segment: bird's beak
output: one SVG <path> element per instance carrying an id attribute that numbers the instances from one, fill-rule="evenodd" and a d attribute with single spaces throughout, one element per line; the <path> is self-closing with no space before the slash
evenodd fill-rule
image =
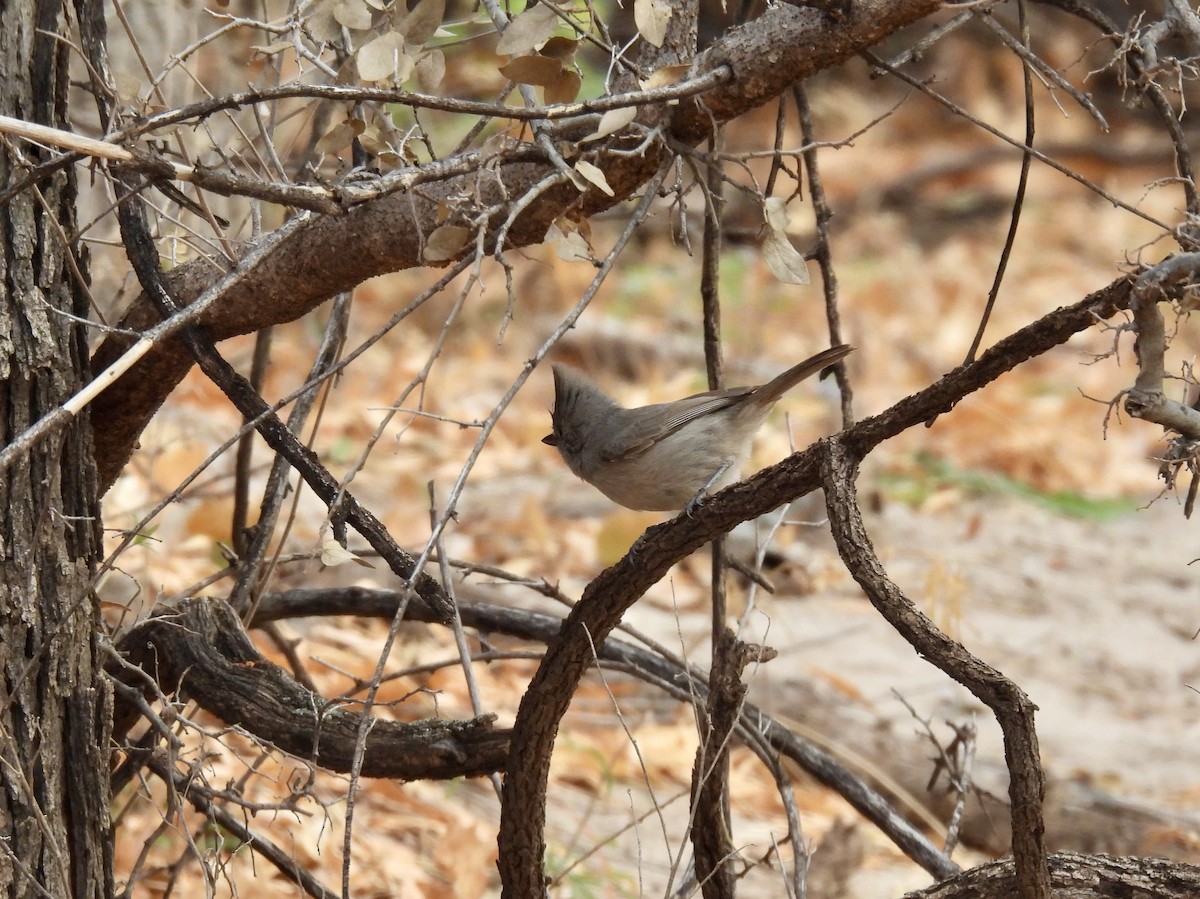
<path id="1" fill-rule="evenodd" d="M 557 447 L 559 443 L 558 437 L 555 434 L 551 433 L 542 438 L 541 442 L 547 445 Z"/>

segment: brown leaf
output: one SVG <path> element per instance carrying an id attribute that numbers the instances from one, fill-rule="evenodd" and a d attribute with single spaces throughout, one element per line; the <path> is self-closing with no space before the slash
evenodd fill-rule
<path id="1" fill-rule="evenodd" d="M 672 7 L 669 0 L 635 0 L 634 7 L 634 16 L 636 27 L 644 39 L 655 47 L 661 47 L 665 37 L 667 26 L 672 14 Z"/>
<path id="2" fill-rule="evenodd" d="M 595 132 L 581 139 L 580 143 L 598 140 L 623 128 L 635 119 L 637 112 L 637 108 L 632 106 L 609 110 L 603 114 Z"/>
<path id="3" fill-rule="evenodd" d="M 560 20 L 551 7 L 544 4 L 539 4 L 521 13 L 511 21 L 497 43 L 496 52 L 501 55 L 518 56 L 529 53 L 549 39 L 557 29 Z"/>
<path id="4" fill-rule="evenodd" d="M 349 122 L 342 122 L 333 126 L 318 140 L 315 148 L 318 153 L 335 153 L 347 147 L 356 135 L 355 130 Z"/>
<path id="5" fill-rule="evenodd" d="M 543 86 L 552 85 L 558 80 L 563 69 L 562 64 L 559 60 L 551 59 L 538 55 L 517 57 L 498 69 L 504 76 L 515 82 Z"/>
<path id="6" fill-rule="evenodd" d="M 396 21 L 396 29 L 403 35 L 410 46 L 422 45 L 432 37 L 440 26 L 445 16 L 445 0 L 420 0 L 416 7 Z M 399 11 L 404 8 L 404 4 L 396 4 Z"/>
<path id="7" fill-rule="evenodd" d="M 583 260 L 588 261 L 593 260 L 593 254 L 584 236 L 567 221 L 561 221 L 551 225 L 545 237 L 545 243 L 554 247 L 557 257 L 563 261 L 570 262 Z"/>
<path id="8" fill-rule="evenodd" d="M 321 0 L 311 8 L 311 12 L 303 20 L 304 28 L 313 39 L 320 42 L 329 43 L 339 40 L 341 36 L 340 24 L 334 19 L 334 9 L 336 5 L 336 0 Z"/>
<path id="9" fill-rule="evenodd" d="M 413 60 L 405 51 L 405 40 L 402 34 L 392 31 L 384 34 L 361 47 L 357 54 L 357 64 L 360 76 L 366 81 L 389 81 L 402 85 L 411 75 L 415 64 Z"/>
<path id="10" fill-rule="evenodd" d="M 541 48 L 539 52 L 541 55 L 561 60 L 566 63 L 572 60 L 579 47 L 579 41 L 563 36 L 553 36 Z"/>
<path id="11" fill-rule="evenodd" d="M 691 64 L 681 64 L 661 67 L 655 71 L 646 79 L 640 83 L 642 89 L 647 91 L 676 84 L 685 78 L 691 68 Z"/>
<path id="12" fill-rule="evenodd" d="M 347 28 L 353 30 L 365 30 L 370 28 L 372 24 L 372 12 L 364 0 L 338 0 L 333 7 L 332 14 L 335 21 Z"/>
<path id="13" fill-rule="evenodd" d="M 416 66 L 416 75 L 420 89 L 430 94 L 439 86 L 445 74 L 446 69 L 443 51 L 436 49 L 432 49 L 424 52 L 418 60 Z"/>
<path id="14" fill-rule="evenodd" d="M 423 258 L 428 262 L 437 262 L 446 261 L 454 258 L 466 243 L 471 233 L 469 229 L 456 225 L 441 225 L 430 234 L 423 251 Z"/>
<path id="15" fill-rule="evenodd" d="M 574 168 L 576 172 L 592 184 L 609 196 L 614 196 L 614 191 L 608 183 L 603 171 L 598 167 L 593 164 L 581 159 L 576 162 Z"/>
<path id="16" fill-rule="evenodd" d="M 544 87 L 544 100 L 546 104 L 565 103 L 572 102 L 577 96 L 581 86 L 581 78 L 578 73 L 571 69 L 565 69 L 560 73 L 559 77 L 555 82 Z"/>

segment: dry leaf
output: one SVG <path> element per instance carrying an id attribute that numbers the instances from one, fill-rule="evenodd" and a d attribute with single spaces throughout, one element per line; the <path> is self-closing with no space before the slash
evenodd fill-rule
<path id="1" fill-rule="evenodd" d="M 377 123 L 373 122 L 364 129 L 358 136 L 363 148 L 372 154 L 378 156 L 392 149 L 389 134 Z"/>
<path id="2" fill-rule="evenodd" d="M 348 562 L 354 562 L 362 567 L 375 568 L 373 564 L 361 558 L 341 545 L 334 538 L 330 537 L 323 543 L 320 556 L 321 563 L 328 567 L 335 567 Z"/>
<path id="3" fill-rule="evenodd" d="M 769 233 L 762 246 L 764 260 L 775 277 L 784 283 L 804 285 L 811 283 L 806 262 L 801 254 L 792 245 L 786 233 L 790 218 L 785 201 L 778 197 L 771 197 L 766 199 L 763 205 L 764 218 Z"/>
<path id="4" fill-rule="evenodd" d="M 536 55 L 517 57 L 498 69 L 505 77 L 515 82 L 543 86 L 553 85 L 559 78 L 563 69 L 561 61 Z"/>
<path id="5" fill-rule="evenodd" d="M 646 80 L 639 82 L 642 89 L 647 91 L 676 84 L 685 78 L 691 68 L 690 63 L 665 66 L 655 71 Z"/>
<path id="6" fill-rule="evenodd" d="M 336 153 L 349 145 L 356 135 L 356 129 L 348 122 L 341 122 L 328 130 L 318 141 L 315 148 L 318 153 Z"/>
<path id="7" fill-rule="evenodd" d="M 372 24 L 372 11 L 363 0 L 339 0 L 332 8 L 333 19 L 346 28 L 353 30 L 365 30 L 370 28 Z"/>
<path id="8" fill-rule="evenodd" d="M 667 26 L 672 14 L 672 7 L 669 0 L 635 0 L 634 7 L 634 20 L 638 31 L 646 41 L 656 47 L 661 47 L 665 38 Z"/>
<path id="9" fill-rule="evenodd" d="M 423 251 L 423 258 L 428 262 L 436 262 L 447 261 L 454 258 L 466 243 L 471 233 L 469 229 L 456 225 L 441 225 L 430 234 Z"/>
<path id="10" fill-rule="evenodd" d="M 572 60 L 579 47 L 579 41 L 563 36 L 553 36 L 543 45 L 539 51 L 541 55 L 562 60 L 564 64 Z"/>
<path id="11" fill-rule="evenodd" d="M 790 221 L 790 216 L 785 201 L 778 197 L 770 197 L 765 200 L 764 207 L 764 218 L 768 227 L 772 232 L 785 233 Z"/>
<path id="12" fill-rule="evenodd" d="M 614 196 L 614 191 L 609 185 L 602 170 L 596 166 L 584 160 L 578 160 L 575 164 L 574 168 L 581 176 L 604 192 L 609 196 Z"/>
<path id="13" fill-rule="evenodd" d="M 637 113 L 637 108 L 632 106 L 609 110 L 603 114 L 595 132 L 581 139 L 580 143 L 598 140 L 621 129 L 634 120 Z"/>
<path id="14" fill-rule="evenodd" d="M 358 51 L 356 59 L 360 76 L 367 81 L 391 81 L 399 85 L 408 80 L 412 73 L 415 64 L 412 58 L 405 53 L 405 38 L 397 32 L 388 32 L 366 44 Z"/>
<path id="15" fill-rule="evenodd" d="M 420 89 L 430 94 L 439 86 L 445 74 L 445 61 L 443 51 L 436 49 L 425 51 L 418 60 L 416 66 L 416 75 Z"/>
<path id="16" fill-rule="evenodd" d="M 567 103 L 572 102 L 577 96 L 581 86 L 582 80 L 579 74 L 570 68 L 561 72 L 558 79 L 552 84 L 544 86 L 544 102 L 548 104 Z"/>
<path id="17" fill-rule="evenodd" d="M 554 254 L 565 262 L 592 262 L 592 247 L 588 247 L 588 241 L 573 228 L 559 228 L 556 224 L 552 224 L 546 233 L 546 242 L 554 247 Z"/>
<path id="18" fill-rule="evenodd" d="M 311 8 L 310 14 L 303 21 L 304 28 L 311 37 L 318 42 L 329 43 L 339 40 L 341 36 L 341 27 L 334 17 L 334 9 L 337 4 L 336 0 L 323 0 Z"/>
<path id="19" fill-rule="evenodd" d="M 763 257 L 772 274 L 783 283 L 806 285 L 811 282 L 804 256 L 796 250 L 783 232 L 771 230 L 763 245 Z"/>
<path id="20" fill-rule="evenodd" d="M 403 35 L 410 46 L 421 46 L 434 35 L 441 24 L 445 14 L 445 0 L 420 0 L 416 7 L 395 22 L 396 28 Z M 397 7 L 397 12 L 404 10 L 404 4 L 400 3 Z"/>
<path id="21" fill-rule="evenodd" d="M 496 52 L 501 55 L 516 56 L 527 54 L 551 38 L 558 27 L 559 19 L 552 8 L 544 4 L 540 4 L 523 12 L 511 21 L 497 43 Z"/>

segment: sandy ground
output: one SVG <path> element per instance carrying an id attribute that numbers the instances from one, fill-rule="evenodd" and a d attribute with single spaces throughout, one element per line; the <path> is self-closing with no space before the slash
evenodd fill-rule
<path id="1" fill-rule="evenodd" d="M 1200 594 L 1189 565 L 1199 554 L 1195 526 L 1172 499 L 1104 522 L 1066 517 L 1023 500 L 987 498 L 952 502 L 940 511 L 918 511 L 903 503 L 888 503 L 868 520 L 877 549 L 893 577 L 915 603 L 970 650 L 1018 682 L 1039 707 L 1038 724 L 1044 761 L 1051 781 L 1083 781 L 1112 801 L 1192 816 L 1200 782 L 1200 693 L 1200 656 L 1195 636 L 1200 627 Z M 755 674 L 750 698 L 775 715 L 804 718 L 792 704 L 813 680 L 842 694 L 849 705 L 919 745 L 928 745 L 915 711 L 947 740 L 946 722 L 974 721 L 978 729 L 976 775 L 982 786 L 1003 790 L 1001 733 L 985 706 L 921 658 L 881 619 L 848 576 L 833 574 L 830 583 L 807 597 L 765 596 L 746 618 L 748 636 L 758 630 L 781 655 Z M 929 877 L 882 852 L 847 883 L 845 895 L 873 899 L 926 885 Z M 650 599 L 632 610 L 630 621 L 665 640 L 679 639 L 672 611 Z M 831 538 L 817 526 L 791 554 L 806 555 L 810 569 L 835 564 Z M 847 760 L 864 749 L 810 721 L 818 739 Z M 703 633 L 707 625 L 700 610 L 683 615 L 683 633 Z M 768 881 L 754 894 L 773 895 Z"/>

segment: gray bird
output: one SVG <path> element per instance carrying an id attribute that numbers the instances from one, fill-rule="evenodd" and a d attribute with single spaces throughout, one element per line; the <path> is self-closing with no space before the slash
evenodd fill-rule
<path id="1" fill-rule="evenodd" d="M 572 472 L 621 505 L 636 510 L 671 511 L 693 508 L 709 491 L 733 484 L 749 454 L 752 438 L 779 397 L 805 379 L 842 359 L 855 348 L 844 344 L 823 351 L 795 365 L 764 385 L 707 392 L 670 402 L 629 409 L 620 406 L 576 370 L 554 364 L 555 403 L 552 412 L 552 432 L 541 441 L 556 448 Z"/>

